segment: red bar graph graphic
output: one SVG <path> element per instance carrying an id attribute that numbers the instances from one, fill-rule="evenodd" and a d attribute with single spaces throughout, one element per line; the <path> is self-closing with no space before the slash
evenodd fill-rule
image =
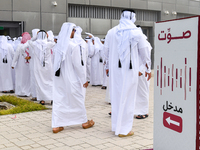
<path id="1" fill-rule="evenodd" d="M 160 67 L 160 95 L 162 95 L 162 58 L 161 56 Z"/>
<path id="2" fill-rule="evenodd" d="M 171 67 L 167 68 L 167 65 L 164 65 L 163 62 L 163 58 L 161 57 L 160 61 L 160 65 L 161 66 L 157 65 L 157 86 L 160 87 L 160 95 L 163 95 L 163 89 L 167 87 L 167 86 L 170 87 L 170 88 L 172 92 L 177 89 L 179 88 L 184 90 L 184 99 L 185 101 L 187 97 L 187 93 L 188 91 L 190 92 L 192 91 L 191 82 L 192 79 L 191 74 L 191 67 L 188 68 L 188 61 L 186 57 L 184 61 L 183 59 L 184 66 L 185 64 L 184 69 L 175 68 L 175 64 L 172 64 Z M 170 86 L 170 82 L 171 80 L 171 84 Z M 164 87 L 163 85 L 162 83 L 164 83 Z M 189 87 L 186 86 L 189 85 Z"/>
<path id="3" fill-rule="evenodd" d="M 159 64 L 157 67 L 157 86 L 159 86 Z"/>
<path id="4" fill-rule="evenodd" d="M 187 58 L 185 58 L 185 74 L 184 87 L 184 100 L 186 100 L 186 80 L 187 66 Z"/>
<path id="5" fill-rule="evenodd" d="M 178 86 L 178 69 L 176 67 L 176 89 Z"/>
<path id="6" fill-rule="evenodd" d="M 191 66 L 189 69 L 189 92 L 191 92 Z"/>
<path id="7" fill-rule="evenodd" d="M 174 81 L 174 64 L 172 64 L 172 82 L 171 89 L 173 92 L 173 88 L 174 84 L 173 85 Z"/>
<path id="8" fill-rule="evenodd" d="M 180 88 L 182 88 L 182 69 L 180 69 Z"/>
<path id="9" fill-rule="evenodd" d="M 166 66 L 164 66 L 164 87 L 166 87 Z"/>
<path id="10" fill-rule="evenodd" d="M 170 86 L 170 68 L 168 68 L 168 86 Z"/>

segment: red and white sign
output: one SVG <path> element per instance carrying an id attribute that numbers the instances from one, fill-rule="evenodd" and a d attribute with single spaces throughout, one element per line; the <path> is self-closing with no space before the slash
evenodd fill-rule
<path id="1" fill-rule="evenodd" d="M 182 118 L 176 115 L 174 115 L 170 113 L 166 112 L 164 112 L 163 115 L 163 125 L 168 128 L 180 133 L 182 132 Z"/>
<path id="2" fill-rule="evenodd" d="M 200 16 L 196 16 L 192 17 L 167 21 L 159 22 L 155 24 L 155 49 L 154 64 L 154 150 L 200 150 L 200 100 L 200 62 Z"/>

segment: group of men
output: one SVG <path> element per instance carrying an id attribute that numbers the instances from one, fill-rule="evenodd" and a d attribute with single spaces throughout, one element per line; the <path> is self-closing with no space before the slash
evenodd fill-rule
<path id="1" fill-rule="evenodd" d="M 105 38 L 101 40 L 89 33 L 85 40 L 81 37 L 82 29 L 74 24 L 67 22 L 63 24 L 55 43 L 52 31 L 47 31 L 36 29 L 32 29 L 32 37 L 26 32 L 22 34 L 21 43 L 18 44 L 15 49 L 8 42 L 6 36 L 0 36 L 0 68 L 0 90 L 5 92 L 13 89 L 13 80 L 11 66 L 15 71 L 15 91 L 16 95 L 37 97 L 38 101 L 43 104 L 48 100 L 53 100 L 52 117 L 52 124 L 53 132 L 57 133 L 63 130 L 65 126 L 81 124 L 84 129 L 92 127 L 95 123 L 93 120 L 88 120 L 85 107 L 85 93 L 89 80 L 91 85 L 95 86 L 102 85 L 106 87 L 106 81 L 109 75 L 109 92 L 112 109 L 112 131 L 120 137 L 129 136 L 133 135 L 132 129 L 133 117 L 137 108 L 141 118 L 145 115 L 140 113 L 144 104 L 141 100 L 137 100 L 137 90 L 139 86 L 138 81 L 140 77 L 144 77 L 148 81 L 151 77 L 151 64 L 150 55 L 151 47 L 141 29 L 136 27 L 134 23 L 136 19 L 134 10 L 126 9 L 122 13 L 119 25 L 109 30 Z M 143 88 L 141 88 L 141 94 L 144 93 Z"/>

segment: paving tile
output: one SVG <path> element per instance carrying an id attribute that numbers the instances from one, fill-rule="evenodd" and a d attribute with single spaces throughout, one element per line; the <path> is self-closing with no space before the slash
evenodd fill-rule
<path id="1" fill-rule="evenodd" d="M 25 146 L 21 147 L 23 150 L 26 150 L 31 149 L 31 146 Z"/>
<path id="2" fill-rule="evenodd" d="M 50 109 L 43 111 L 37 111 L 25 113 L 16 114 L 16 118 L 17 119 L 12 119 L 15 115 L 10 115 L 0 116 L 0 149 L 15 150 L 21 149 L 42 150 L 49 150 L 47 149 L 56 150 L 72 150 L 77 149 L 96 150 L 100 149 L 107 150 L 136 150 L 148 148 L 153 148 L 153 81 L 153 77 L 150 84 L 150 96 L 149 117 L 142 120 L 134 119 L 133 126 L 134 135 L 130 137 L 120 138 L 114 134 L 111 130 L 111 118 L 107 113 L 111 111 L 111 105 L 105 102 L 105 98 L 106 90 L 101 90 L 100 87 L 92 87 L 91 85 L 87 88 L 85 104 L 86 105 L 87 115 L 88 119 L 94 119 L 95 123 L 93 127 L 86 130 L 82 128 L 81 124 L 67 127 L 61 132 L 54 134 L 51 127 L 51 120 L 52 106 L 50 106 Z M 4 95 L 1 92 L 0 95 Z"/>

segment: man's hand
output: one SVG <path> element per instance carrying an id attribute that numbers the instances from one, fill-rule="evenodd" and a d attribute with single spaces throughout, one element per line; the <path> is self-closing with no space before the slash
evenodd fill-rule
<path id="1" fill-rule="evenodd" d="M 28 56 L 24 58 L 27 60 L 30 60 L 31 58 L 32 57 Z"/>
<path id="2" fill-rule="evenodd" d="M 109 70 L 110 69 L 106 69 L 106 74 L 108 77 Z"/>
<path id="3" fill-rule="evenodd" d="M 83 83 L 83 87 L 86 88 L 88 87 L 88 80 L 84 85 Z"/>
<path id="4" fill-rule="evenodd" d="M 143 75 L 140 71 L 138 74 L 139 76 Z"/>
<path id="5" fill-rule="evenodd" d="M 145 72 L 145 77 L 147 77 L 148 75 L 147 81 L 149 81 L 151 77 L 151 72 L 149 73 Z"/>

